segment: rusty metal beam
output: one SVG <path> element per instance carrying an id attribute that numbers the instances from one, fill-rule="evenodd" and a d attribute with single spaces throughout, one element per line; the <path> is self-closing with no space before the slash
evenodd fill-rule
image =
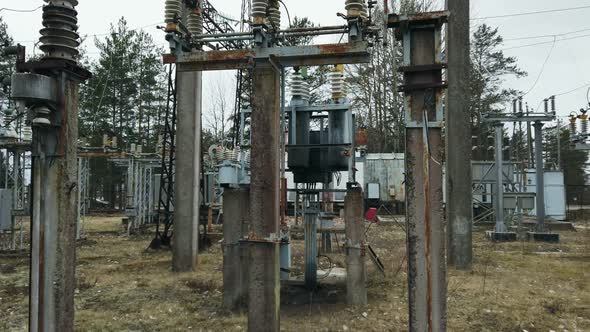
<path id="1" fill-rule="evenodd" d="M 202 52 L 198 51 L 179 55 L 167 54 L 163 56 L 164 64 L 176 63 L 178 72 L 241 69 L 252 68 L 257 60 L 266 60 L 270 58 L 275 62 L 283 67 L 306 66 L 316 66 L 334 64 L 344 64 L 367 63 L 371 60 L 367 41 L 350 43 L 317 45 L 290 47 L 276 47 L 241 50 L 217 51 Z"/>

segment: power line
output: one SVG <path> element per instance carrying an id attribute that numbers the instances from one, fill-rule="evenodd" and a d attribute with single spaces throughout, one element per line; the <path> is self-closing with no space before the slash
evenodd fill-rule
<path id="1" fill-rule="evenodd" d="M 20 9 L 4 8 L 0 8 L 0 12 L 3 11 L 18 12 L 23 13 L 34 12 L 43 7 L 42 5 L 33 9 L 27 10 Z"/>
<path id="2" fill-rule="evenodd" d="M 471 18 L 471 20 L 481 20 L 490 19 L 505 18 L 522 16 L 537 15 L 541 14 L 561 12 L 578 10 L 583 9 L 589 9 L 590 7 L 590 6 L 582 6 L 578 7 L 574 7 L 557 9 L 538 11 L 509 14 L 492 16 Z"/>
<path id="3" fill-rule="evenodd" d="M 535 46 L 549 44 L 553 43 L 553 41 L 548 41 L 544 42 L 541 42 L 511 47 L 500 49 L 503 51 L 517 49 Z M 590 37 L 590 34 L 586 34 L 584 35 L 583 35 L 572 37 L 557 39 L 556 42 L 571 40 L 588 37 Z"/>
<path id="4" fill-rule="evenodd" d="M 585 28 L 587 29 L 584 29 L 568 32 L 557 34 L 542 35 L 530 36 L 518 37 L 514 38 L 504 39 L 504 41 L 514 41 L 521 40 L 534 39 L 560 37 L 583 32 L 590 31 L 590 28 Z"/>
<path id="5" fill-rule="evenodd" d="M 548 54 L 534 83 L 530 89 L 525 93 L 521 96 L 525 96 L 528 94 L 535 88 L 539 81 L 550 58 L 555 47 L 556 43 L 556 39 L 554 36 L 553 44 Z"/>

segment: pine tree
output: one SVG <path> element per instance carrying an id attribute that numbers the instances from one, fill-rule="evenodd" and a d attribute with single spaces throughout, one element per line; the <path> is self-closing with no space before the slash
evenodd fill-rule
<path id="1" fill-rule="evenodd" d="M 507 89 L 503 87 L 506 77 L 513 76 L 518 78 L 526 76 L 526 72 L 519 68 L 515 57 L 507 57 L 499 48 L 503 43 L 503 38 L 499 34 L 497 29 L 484 24 L 477 28 L 473 35 L 471 51 L 471 61 L 472 65 L 470 86 L 472 87 L 470 109 L 473 132 L 476 139 L 473 160 L 484 160 L 489 159 L 488 149 L 490 145 L 488 137 L 494 135 L 493 129 L 489 124 L 482 121 L 482 116 L 486 113 L 500 111 L 503 104 L 511 101 L 520 93 L 513 89 Z"/>
<path id="2" fill-rule="evenodd" d="M 163 50 L 155 46 L 152 37 L 143 31 L 136 31 L 129 28 L 125 19 L 121 18 L 116 25 L 111 26 L 110 35 L 101 40 L 97 39 L 95 43 L 101 52 L 97 61 L 82 60 L 89 63 L 89 66 L 94 74 L 93 78 L 81 89 L 80 136 L 86 137 L 91 146 L 101 146 L 103 134 L 118 137 L 118 147 L 124 151 L 128 150 L 131 144 L 143 144 L 145 152 L 155 152 L 157 139 L 160 130 L 159 115 L 165 103 L 165 85 L 164 68 L 160 58 Z M 91 166 L 93 170 L 90 189 L 93 196 L 99 196 L 110 202 L 112 208 L 117 200 L 116 190 L 124 180 L 125 173 L 123 169 L 113 167 L 112 163 L 105 159 L 92 159 Z"/>

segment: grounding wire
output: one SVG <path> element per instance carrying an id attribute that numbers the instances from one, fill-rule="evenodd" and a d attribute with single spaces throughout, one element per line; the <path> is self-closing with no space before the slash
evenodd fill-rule
<path id="1" fill-rule="evenodd" d="M 21 9 L 4 8 L 0 8 L 0 12 L 3 11 L 17 12 L 24 13 L 33 12 L 37 11 L 37 10 L 42 8 L 43 7 L 42 5 L 37 7 L 36 8 L 27 10 Z"/>

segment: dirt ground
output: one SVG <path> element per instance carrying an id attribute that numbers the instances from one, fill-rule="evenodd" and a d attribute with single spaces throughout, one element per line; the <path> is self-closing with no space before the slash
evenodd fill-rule
<path id="1" fill-rule="evenodd" d="M 123 237 L 119 217 L 90 217 L 86 226 L 88 239 L 80 243 L 78 248 L 76 298 L 76 331 L 246 331 L 246 314 L 232 314 L 222 309 L 222 256 L 220 245 L 216 243 L 207 251 L 201 254 L 198 273 L 174 274 L 170 270 L 171 256 L 170 251 L 145 251 L 152 236 Z M 577 232 L 562 232 L 561 244 L 541 244 L 522 242 L 506 244 L 493 244 L 485 240 L 483 229 L 474 234 L 475 262 L 472 272 L 449 271 L 448 286 L 448 331 L 590 331 L 590 223 L 578 224 Z M 291 288 L 282 291 L 281 326 L 283 331 L 407 331 L 405 235 L 402 230 L 393 224 L 371 226 L 368 233 L 369 239 L 387 268 L 384 278 L 368 260 L 368 291 L 369 305 L 363 308 L 348 308 L 345 304 L 345 288 L 344 284 L 323 286 L 314 294 Z M 25 331 L 27 327 L 28 277 L 28 258 L 0 255 L 0 331 Z M 303 245 L 298 240 L 294 247 L 294 264 L 301 270 Z M 330 255 L 334 264 L 343 267 L 344 256 L 338 252 Z"/>

